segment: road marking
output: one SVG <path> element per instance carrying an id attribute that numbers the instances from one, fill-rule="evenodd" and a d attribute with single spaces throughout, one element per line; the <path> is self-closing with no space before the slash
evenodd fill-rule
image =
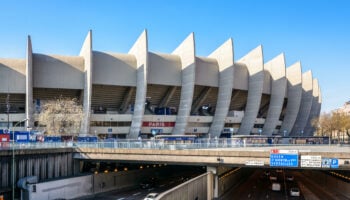
<path id="1" fill-rule="evenodd" d="M 164 187 L 166 185 L 164 184 L 162 185 L 158 186 L 160 187 Z"/>
<path id="2" fill-rule="evenodd" d="M 122 200 L 126 198 L 118 198 L 120 199 L 115 199 L 118 200 Z"/>
<path id="3" fill-rule="evenodd" d="M 133 196 L 136 196 L 142 193 L 140 192 L 133 194 Z"/>

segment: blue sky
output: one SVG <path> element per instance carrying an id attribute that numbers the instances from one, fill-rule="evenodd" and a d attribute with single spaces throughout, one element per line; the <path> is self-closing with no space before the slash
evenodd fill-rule
<path id="1" fill-rule="evenodd" d="M 78 55 L 82 44 L 88 30 L 93 29 L 93 50 L 126 53 L 144 29 L 148 29 L 149 43 L 149 51 L 171 53 L 191 31 L 195 33 L 196 50 L 197 56 L 207 56 L 230 37 L 234 40 L 234 56 L 236 61 L 251 50 L 261 44 L 264 52 L 264 62 L 268 61 L 282 52 L 285 53 L 287 66 L 301 60 L 303 71 L 312 70 L 313 74 L 319 81 L 322 91 L 323 102 L 322 111 L 328 111 L 342 106 L 344 102 L 350 100 L 350 68 L 349 64 L 350 52 L 350 1 L 344 0 L 285 0 L 281 1 L 269 0 L 226 0 L 202 0 L 198 1 L 182 0 L 149 0 L 145 1 L 139 0 L 95 0 L 53 0 L 47 1 L 35 0 L 0 0 L 0 58 L 25 58 L 26 35 L 31 35 L 34 53 Z"/>

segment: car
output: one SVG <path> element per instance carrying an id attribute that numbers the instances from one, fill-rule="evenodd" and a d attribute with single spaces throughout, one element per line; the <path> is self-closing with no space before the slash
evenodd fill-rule
<path id="1" fill-rule="evenodd" d="M 283 171 L 283 170 L 279 168 L 277 169 L 276 170 L 277 173 L 282 173 Z"/>
<path id="2" fill-rule="evenodd" d="M 145 180 L 140 183 L 140 187 L 143 189 L 148 189 L 154 187 L 155 185 L 156 180 L 153 178 L 149 178 L 151 179 L 147 179 Z"/>
<path id="3" fill-rule="evenodd" d="M 290 188 L 290 196 L 295 196 L 296 197 L 300 196 L 300 192 L 299 188 L 295 187 L 291 187 L 293 188 Z"/>
<path id="4" fill-rule="evenodd" d="M 273 182 L 271 187 L 272 191 L 281 191 L 281 184 L 277 182 Z"/>
<path id="5" fill-rule="evenodd" d="M 267 176 L 270 176 L 270 171 L 266 170 L 265 172 L 264 170 L 264 174 Z"/>
<path id="6" fill-rule="evenodd" d="M 287 181 L 294 181 L 294 176 L 292 175 L 287 175 L 286 178 Z"/>
<path id="7" fill-rule="evenodd" d="M 146 200 L 155 200 L 158 195 L 160 194 L 157 193 L 150 193 L 143 199 Z"/>
<path id="8" fill-rule="evenodd" d="M 273 174 L 271 174 L 269 178 L 271 181 L 276 181 L 277 179 L 277 175 Z"/>

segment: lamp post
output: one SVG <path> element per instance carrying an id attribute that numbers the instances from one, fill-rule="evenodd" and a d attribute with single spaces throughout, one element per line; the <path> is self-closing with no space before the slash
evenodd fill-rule
<path id="1" fill-rule="evenodd" d="M 16 173 L 15 164 L 15 153 L 14 148 L 15 150 L 14 144 L 15 146 L 14 140 L 15 142 L 15 137 L 14 130 L 17 125 L 28 120 L 27 118 L 25 119 L 24 119 L 16 123 L 12 128 L 12 199 L 15 199 L 15 171 Z"/>

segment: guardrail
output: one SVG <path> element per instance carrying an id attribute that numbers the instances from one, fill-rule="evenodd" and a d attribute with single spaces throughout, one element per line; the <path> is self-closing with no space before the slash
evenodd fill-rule
<path id="1" fill-rule="evenodd" d="M 249 143 L 233 142 L 228 139 L 204 139 L 196 140 L 196 142 L 186 143 L 167 142 L 163 140 L 146 140 L 144 139 L 140 140 L 122 139 L 111 141 L 90 142 L 33 142 L 23 143 L 1 142 L 0 145 L 0 150 L 25 149 L 36 149 L 59 148 L 118 148 L 131 149 L 135 148 L 142 149 L 167 149 L 171 150 L 192 149 L 201 149 L 224 148 L 236 148 L 259 147 L 275 147 L 298 146 L 318 146 L 349 147 L 349 145 L 329 144 L 277 144 L 255 143 Z"/>

